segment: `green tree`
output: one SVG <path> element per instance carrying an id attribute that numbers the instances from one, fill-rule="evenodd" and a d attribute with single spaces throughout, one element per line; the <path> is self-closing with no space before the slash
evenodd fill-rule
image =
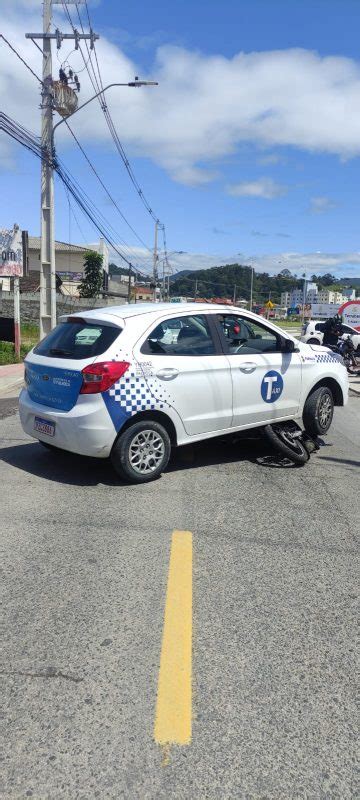
<path id="1" fill-rule="evenodd" d="M 97 252 L 89 250 L 85 253 L 84 266 L 84 276 L 80 284 L 79 291 L 80 297 L 89 298 L 95 298 L 99 296 L 103 283 L 103 271 L 102 267 L 103 263 L 103 256 Z"/>

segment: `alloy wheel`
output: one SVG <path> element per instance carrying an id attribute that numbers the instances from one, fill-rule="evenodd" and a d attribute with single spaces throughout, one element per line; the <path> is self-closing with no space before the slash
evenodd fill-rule
<path id="1" fill-rule="evenodd" d="M 129 461 L 132 468 L 140 474 L 148 474 L 155 471 L 164 459 L 165 451 L 165 444 L 162 438 L 156 431 L 150 429 L 144 430 L 138 433 L 131 442 L 129 449 Z"/>

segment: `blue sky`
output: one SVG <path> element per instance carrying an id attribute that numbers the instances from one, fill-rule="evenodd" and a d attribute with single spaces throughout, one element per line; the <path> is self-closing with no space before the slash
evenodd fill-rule
<path id="1" fill-rule="evenodd" d="M 134 73 L 159 80 L 159 88 L 136 90 L 115 88 L 108 93 L 109 106 L 137 176 L 157 215 L 166 224 L 169 249 L 187 251 L 173 260 L 176 265 L 196 268 L 236 259 L 273 273 L 286 266 L 298 273 L 303 266 L 318 272 L 332 271 L 340 276 L 360 274 L 359 207 L 360 161 L 360 69 L 358 38 L 360 11 L 359 0 L 243 0 L 239 2 L 190 0 L 122 5 L 110 0 L 89 4 L 94 29 L 102 36 L 97 48 L 104 81 L 132 79 Z M 73 120 L 74 129 L 122 210 L 144 240 L 151 246 L 153 236 L 152 223 L 139 201 L 109 137 L 99 109 L 95 103 Z M 1 212 L 3 227 L 16 221 L 36 235 L 39 231 L 39 164 L 33 157 L 1 140 L 0 161 L 7 188 L 7 201 Z M 138 245 L 65 133 L 58 138 L 58 150 L 65 163 L 129 247 Z M 0 47 L 1 66 L 15 71 L 13 96 L 1 98 L 4 110 L 37 133 L 39 129 L 36 81 L 7 53 Z M 33 46 L 23 41 L 23 33 L 36 23 L 40 31 L 40 2 L 20 0 L 17 12 L 9 9 L 8 37 L 27 54 L 33 68 L 40 72 L 40 57 Z M 99 236 L 75 206 L 81 234 L 61 185 L 56 186 L 56 237 L 62 240 L 95 241 Z M 81 102 L 89 97 L 91 90 L 82 72 Z M 133 253 L 140 264 L 150 263 L 147 255 L 140 248 Z M 75 70 L 81 66 L 77 55 L 68 59 Z M 35 102 L 25 110 L 29 92 L 33 92 Z M 64 31 L 68 26 L 62 14 L 57 20 Z"/>

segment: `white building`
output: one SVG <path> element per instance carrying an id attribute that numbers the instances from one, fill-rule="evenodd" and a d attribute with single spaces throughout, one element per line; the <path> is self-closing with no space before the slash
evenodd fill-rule
<path id="1" fill-rule="evenodd" d="M 290 306 L 290 292 L 282 292 L 281 295 L 281 307 L 285 308 L 289 308 Z"/>
<path id="2" fill-rule="evenodd" d="M 320 304 L 333 304 L 340 305 L 346 302 L 348 298 L 347 296 L 342 294 L 342 292 L 338 292 L 331 290 L 324 289 L 319 291 L 318 296 L 317 302 Z"/>
<path id="3" fill-rule="evenodd" d="M 316 283 L 310 282 L 307 284 L 306 291 L 306 303 L 310 304 L 313 303 L 317 303 L 318 293 L 318 287 Z"/>
<path id="4" fill-rule="evenodd" d="M 55 243 L 55 270 L 57 275 L 62 281 L 61 293 L 77 296 L 79 284 L 83 277 L 84 273 L 84 265 L 85 253 L 90 250 L 100 253 L 103 257 L 103 268 L 104 276 L 107 276 L 109 271 L 109 253 L 108 248 L 103 238 L 100 238 L 99 244 L 92 244 L 78 245 L 57 241 Z M 33 275 L 37 271 L 40 279 L 40 246 L 41 242 L 40 237 L 29 236 L 29 275 Z"/>

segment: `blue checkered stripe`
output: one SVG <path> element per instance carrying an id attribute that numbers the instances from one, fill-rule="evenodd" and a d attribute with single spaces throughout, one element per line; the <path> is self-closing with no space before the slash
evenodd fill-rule
<path id="1" fill-rule="evenodd" d="M 113 398 L 114 401 L 119 403 L 125 412 L 132 415 L 143 410 L 152 410 L 156 408 L 163 408 L 163 403 L 159 403 L 152 394 L 146 381 L 142 378 L 131 376 L 123 378 L 111 387 L 108 394 Z"/>
<path id="2" fill-rule="evenodd" d="M 342 358 L 341 355 L 333 354 L 327 353 L 329 354 L 320 355 L 316 355 L 316 361 L 322 363 L 331 363 L 329 362 L 336 363 L 344 363 Z"/>

